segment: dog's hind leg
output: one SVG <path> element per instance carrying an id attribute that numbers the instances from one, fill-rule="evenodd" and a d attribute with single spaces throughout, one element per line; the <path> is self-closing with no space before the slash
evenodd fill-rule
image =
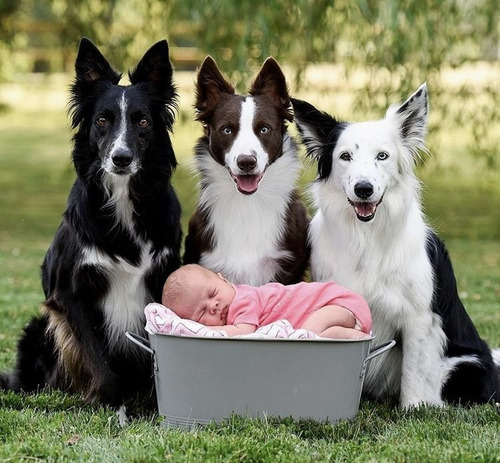
<path id="1" fill-rule="evenodd" d="M 82 393 L 86 400 L 90 402 L 98 399 L 105 403 L 112 405 L 120 405 L 122 398 L 120 390 L 120 382 L 118 376 L 111 370 L 104 340 L 99 338 L 97 329 L 94 329 L 83 305 L 75 299 L 70 304 L 69 299 L 61 306 L 72 309 L 65 312 L 55 309 L 56 304 L 52 299 L 46 303 L 45 308 L 49 320 L 47 332 L 53 337 L 58 355 L 58 360 L 74 390 Z"/>
<path id="2" fill-rule="evenodd" d="M 469 404 L 477 404 L 500 401 L 500 370 L 494 359 L 486 344 L 487 343 L 483 343 L 483 350 L 471 355 L 465 355 L 446 358 L 445 366 L 448 373 L 443 384 L 443 398 L 449 403 L 466 405 Z"/>
<path id="3" fill-rule="evenodd" d="M 48 319 L 42 316 L 32 319 L 30 323 L 24 328 L 24 333 L 18 342 L 16 364 L 13 372 L 9 373 L 2 373 L 0 377 L 0 388 L 7 390 L 30 392 L 35 392 L 48 386 L 53 387 L 57 387 L 58 379 L 58 371 L 57 356 L 53 338 L 47 334 Z"/>

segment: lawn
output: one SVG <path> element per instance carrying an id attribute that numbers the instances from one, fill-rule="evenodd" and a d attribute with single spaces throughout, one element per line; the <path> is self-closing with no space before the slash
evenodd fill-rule
<path id="1" fill-rule="evenodd" d="M 500 462 L 500 410 L 492 404 L 470 408 L 450 407 L 403 411 L 386 404 L 361 403 L 360 411 L 353 421 L 335 424 L 273 419 L 261 421 L 233 417 L 226 423 L 188 432 L 168 430 L 161 426 L 161 416 L 147 416 L 134 420 L 128 427 L 120 428 L 112 410 L 96 406 L 84 406 L 79 398 L 56 392 L 31 395 L 0 393 L 0 461 L 216 461 L 315 462 L 319 461 Z M 7 101 L 12 109 L 0 114 L 0 289 L 0 370 L 12 369 L 16 344 L 23 326 L 37 311 L 43 297 L 39 280 L 39 268 L 45 252 L 59 223 L 69 189 L 74 177 L 69 158 L 71 133 L 68 127 L 65 104 L 67 77 L 55 77 L 47 81 L 29 80 L 22 86 L 0 86 L 0 101 Z M 457 153 L 452 141 L 439 144 L 445 150 L 419 169 L 424 184 L 423 199 L 429 220 L 446 240 L 454 263 L 461 295 L 481 335 L 493 346 L 500 346 L 500 189 L 497 172 L 488 171 L 462 151 Z M 173 180 L 184 207 L 183 230 L 196 201 L 196 182 L 190 169 L 191 149 L 202 129 L 192 122 L 192 74 L 181 75 L 181 106 L 173 142 L 180 163 Z M 304 173 L 301 185 L 304 190 L 314 175 L 310 165 Z M 450 163 L 451 151 L 456 160 Z M 21 101 L 22 108 L 13 110 Z"/>

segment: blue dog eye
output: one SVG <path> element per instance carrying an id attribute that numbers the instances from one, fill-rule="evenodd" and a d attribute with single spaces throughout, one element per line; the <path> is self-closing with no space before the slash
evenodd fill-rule
<path id="1" fill-rule="evenodd" d="M 389 157 L 388 153 L 384 152 L 379 152 L 377 155 L 376 159 L 382 161 L 388 159 Z"/>

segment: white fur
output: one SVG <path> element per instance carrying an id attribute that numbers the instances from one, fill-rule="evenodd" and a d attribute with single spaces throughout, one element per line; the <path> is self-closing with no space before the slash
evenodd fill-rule
<path id="1" fill-rule="evenodd" d="M 128 425 L 129 421 L 129 419 L 126 412 L 126 407 L 125 405 L 121 405 L 116 412 L 119 424 L 120 427 L 124 427 Z"/>
<path id="2" fill-rule="evenodd" d="M 494 363 L 500 368 L 500 348 L 496 348 L 491 350 Z"/>
<path id="3" fill-rule="evenodd" d="M 219 164 L 210 156 L 198 157 L 198 166 L 206 186 L 201 190 L 200 201 L 201 207 L 210 207 L 209 224 L 215 238 L 215 247 L 201 259 L 200 264 L 213 269 L 218 269 L 234 284 L 244 283 L 257 286 L 272 280 L 277 268 L 276 260 L 286 256 L 286 252 L 279 249 L 279 241 L 285 231 L 285 215 L 290 197 L 293 191 L 301 164 L 298 158 L 296 144 L 289 135 L 285 134 L 283 146 L 283 155 L 268 167 L 257 192 L 251 195 L 244 195 L 238 192 L 235 183 L 225 168 Z"/>
<path id="4" fill-rule="evenodd" d="M 110 173 L 104 174 L 103 183 L 106 192 L 108 196 L 108 200 L 104 207 L 104 208 L 109 210 L 109 213 L 114 215 L 115 219 L 115 226 L 121 224 L 127 229 L 134 234 L 133 227 L 134 222 L 133 217 L 134 208 L 129 196 L 129 187 L 130 175 L 118 175 Z"/>
<path id="5" fill-rule="evenodd" d="M 97 267 L 104 272 L 109 283 L 109 289 L 101 304 L 104 311 L 107 331 L 109 338 L 110 346 L 122 348 L 129 348 L 130 344 L 125 337 L 125 331 L 142 332 L 144 323 L 141 310 L 137 310 L 146 306 L 150 299 L 146 293 L 144 281 L 144 275 L 153 263 L 148 247 L 143 248 L 140 264 L 136 266 L 129 264 L 121 258 L 114 260 L 110 256 L 94 247 L 86 247 L 84 251 L 84 257 L 81 262 L 80 266 L 89 265 Z"/>
<path id="6" fill-rule="evenodd" d="M 404 408 L 424 404 L 441 405 L 441 386 L 453 367 L 444 356 L 446 338 L 439 318 L 431 309 L 433 293 L 433 271 L 426 252 L 426 238 L 428 229 L 421 208 L 418 181 L 413 172 L 414 160 L 417 151 L 422 148 L 427 114 L 427 96 L 425 86 L 419 97 L 408 100 L 407 107 L 418 114 L 406 137 L 401 137 L 401 123 L 410 112 L 398 113 L 396 108 L 390 108 L 383 120 L 349 125 L 341 134 L 332 153 L 333 167 L 329 177 L 314 184 L 311 191 L 317 210 L 310 227 L 311 269 L 313 280 L 333 280 L 362 294 L 370 305 L 373 317 L 373 330 L 378 342 L 394 339 L 402 340 L 400 347 L 372 360 L 369 365 L 364 385 L 365 391 L 376 397 L 389 393 L 400 393 L 400 403 Z M 349 200 L 356 201 L 354 186 L 358 181 L 369 181 L 373 186 L 373 201 L 382 200 L 373 219 L 368 222 L 359 221 Z M 308 143 L 314 144 L 314 131 L 303 131 L 310 139 Z M 350 161 L 343 160 L 340 155 L 347 152 L 352 156 Z M 378 153 L 388 153 L 387 159 L 378 159 Z M 460 361 L 475 361 L 470 358 L 464 358 Z"/>
<path id="7" fill-rule="evenodd" d="M 116 137 L 111 144 L 110 150 L 104 157 L 102 166 L 106 172 L 112 174 L 116 168 L 113 162 L 113 156 L 120 150 L 128 151 L 130 149 L 127 143 L 127 133 L 128 129 L 127 112 L 127 100 L 125 96 L 126 89 L 124 89 L 120 99 L 117 103 L 120 109 L 120 120 L 118 129 L 116 133 Z M 129 167 L 131 175 L 132 174 L 138 171 L 138 163 L 134 156 Z"/>
<path id="8" fill-rule="evenodd" d="M 118 132 L 117 137 L 114 141 L 111 148 L 110 153 L 111 157 L 117 150 L 124 149 L 128 149 L 126 140 L 127 130 L 127 101 L 125 97 L 125 92 L 123 92 L 121 98 L 119 102 L 120 112 L 120 123 Z"/>
<path id="9" fill-rule="evenodd" d="M 253 126 L 253 122 L 255 110 L 255 103 L 253 97 L 247 97 L 241 107 L 240 123 L 238 133 L 230 149 L 225 156 L 225 161 L 228 168 L 236 175 L 239 171 L 237 163 L 237 159 L 242 153 L 246 153 L 255 155 L 257 160 L 257 165 L 253 172 L 256 174 L 262 174 L 265 170 L 268 164 L 268 155 L 254 131 Z"/>

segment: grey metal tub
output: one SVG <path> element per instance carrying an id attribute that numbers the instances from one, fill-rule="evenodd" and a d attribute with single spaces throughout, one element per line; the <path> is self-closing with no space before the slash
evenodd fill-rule
<path id="1" fill-rule="evenodd" d="M 188 428 L 215 420 L 219 422 L 235 414 L 258 418 L 279 417 L 305 418 L 331 422 L 353 418 L 358 411 L 366 364 L 373 358 L 385 352 L 394 345 L 396 341 L 389 341 L 370 349 L 373 338 L 361 340 L 322 340 L 256 339 L 190 337 L 171 335 L 150 335 L 150 341 L 134 333 L 126 332 L 127 337 L 153 356 L 159 413 L 165 417 L 164 425 L 177 428 Z"/>

